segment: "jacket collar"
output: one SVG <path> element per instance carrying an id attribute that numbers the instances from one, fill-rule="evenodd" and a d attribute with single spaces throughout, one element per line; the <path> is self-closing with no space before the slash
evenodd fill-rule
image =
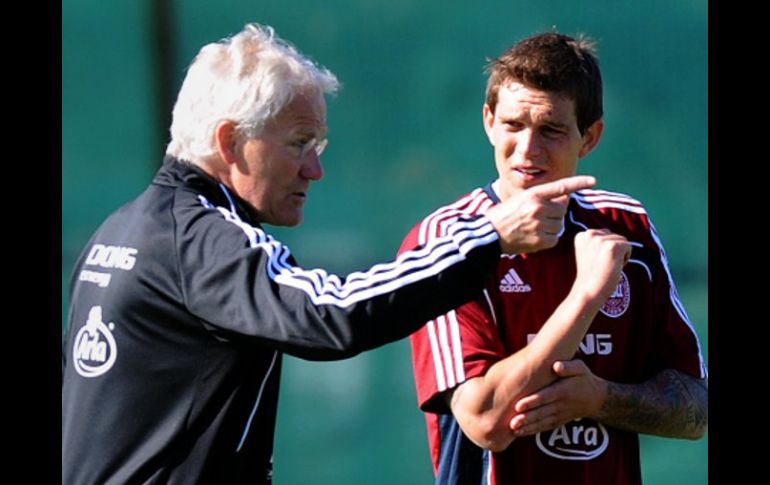
<path id="1" fill-rule="evenodd" d="M 260 224 L 255 210 L 247 202 L 239 197 L 228 187 L 218 181 L 199 167 L 185 160 L 178 159 L 172 156 L 166 155 L 160 168 L 153 179 L 153 184 L 175 187 L 186 187 L 205 196 L 212 204 L 228 208 L 234 206 L 239 216 L 253 224 Z"/>

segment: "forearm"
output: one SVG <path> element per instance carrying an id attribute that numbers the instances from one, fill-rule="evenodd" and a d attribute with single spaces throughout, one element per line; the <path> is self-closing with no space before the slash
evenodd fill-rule
<path id="1" fill-rule="evenodd" d="M 496 451 L 505 449 L 514 438 L 509 423 L 515 414 L 514 404 L 520 398 L 547 385 L 557 379 L 552 368 L 555 361 L 570 359 L 576 351 L 581 340 L 600 308 L 617 284 L 623 264 L 627 261 L 631 251 L 630 246 L 625 238 L 605 230 L 588 229 L 575 235 L 576 277 L 570 292 L 544 324 L 533 340 L 518 352 L 493 365 L 484 376 L 472 379 L 460 385 L 451 397 L 450 406 L 462 429 L 469 438 L 484 448 Z"/>
<path id="2" fill-rule="evenodd" d="M 621 384 L 607 381 L 607 396 L 595 419 L 613 427 L 634 432 L 676 438 L 697 439 L 703 436 L 707 428 L 708 420 L 708 390 L 705 382 L 669 368 L 642 384 Z"/>
<path id="3" fill-rule="evenodd" d="M 566 360 L 572 358 L 600 307 L 598 300 L 585 295 L 578 290 L 573 292 L 563 301 L 529 344 L 518 352 L 494 365 L 485 377 L 492 392 L 504 396 L 502 410 L 508 418 L 511 414 L 511 404 L 521 397 L 545 386 L 558 378 L 552 371 L 553 363 L 558 360 Z"/>
<path id="4" fill-rule="evenodd" d="M 494 451 L 505 449 L 514 438 L 508 424 L 515 413 L 513 405 L 518 399 L 547 385 L 556 379 L 551 367 L 555 361 L 568 359 L 572 357 L 600 306 L 600 299 L 585 294 L 578 288 L 573 288 L 568 297 L 563 301 L 534 338 L 526 347 L 493 365 L 485 375 L 467 382 L 459 387 L 451 396 L 450 404 L 459 424 L 467 436 L 478 445 Z"/>

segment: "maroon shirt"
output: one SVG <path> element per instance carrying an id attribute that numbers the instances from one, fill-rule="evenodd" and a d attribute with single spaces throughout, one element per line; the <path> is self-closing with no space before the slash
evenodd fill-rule
<path id="1" fill-rule="evenodd" d="M 432 460 L 439 483 L 552 483 L 626 485 L 641 483 L 638 436 L 584 418 L 551 431 L 515 440 L 504 452 L 492 453 L 477 447 L 464 436 L 440 393 L 469 379 L 484 375 L 491 366 L 525 346 L 568 294 L 576 274 L 573 240 L 576 233 L 587 228 L 605 228 L 625 236 L 633 246 L 632 258 L 624 268 L 619 284 L 589 328 L 576 355 L 598 376 L 619 383 L 641 383 L 669 367 L 703 379 L 706 375 L 697 337 L 677 295 L 662 246 L 642 204 L 626 195 L 598 190 L 582 190 L 571 196 L 564 228 L 556 247 L 532 254 L 501 257 L 496 273 L 476 300 L 432 321 L 410 337 L 419 406 L 426 414 Z M 429 215 L 406 236 L 400 251 L 408 250 L 441 234 L 445 223 L 462 214 L 482 212 L 499 201 L 490 184 Z"/>

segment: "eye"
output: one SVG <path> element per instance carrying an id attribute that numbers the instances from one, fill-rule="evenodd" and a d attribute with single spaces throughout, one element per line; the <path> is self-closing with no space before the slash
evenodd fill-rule
<path id="1" fill-rule="evenodd" d="M 304 148 L 304 146 L 313 138 L 309 137 L 304 137 L 293 140 L 289 144 L 289 146 L 300 149 Z"/>
<path id="2" fill-rule="evenodd" d="M 308 145 L 313 141 L 313 137 L 305 136 L 299 136 L 289 140 L 285 145 L 290 149 L 291 149 L 295 156 L 302 157 L 307 150 Z"/>
<path id="3" fill-rule="evenodd" d="M 554 139 L 562 135 L 564 132 L 563 130 L 555 127 L 549 126 L 544 126 L 541 130 L 544 137 L 550 139 Z"/>

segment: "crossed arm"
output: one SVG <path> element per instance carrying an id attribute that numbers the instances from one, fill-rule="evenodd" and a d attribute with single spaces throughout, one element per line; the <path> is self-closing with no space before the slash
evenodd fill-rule
<path id="1" fill-rule="evenodd" d="M 515 437 L 509 423 L 516 413 L 514 406 L 519 399 L 545 386 L 558 378 L 551 368 L 556 361 L 571 358 L 599 309 L 617 283 L 621 269 L 630 254 L 630 247 L 623 237 L 601 230 L 588 230 L 575 236 L 577 275 L 570 292 L 528 345 L 510 356 L 494 364 L 485 375 L 470 379 L 443 394 L 464 433 L 477 445 L 493 451 L 500 451 L 508 447 Z"/>
<path id="2" fill-rule="evenodd" d="M 665 369 L 649 380 L 639 384 L 622 384 L 605 380 L 593 374 L 581 360 L 570 360 L 599 308 L 617 282 L 624 239 L 601 239 L 611 236 L 595 232 L 580 233 L 576 238 L 575 244 L 578 273 L 570 293 L 527 346 L 490 367 L 485 375 L 473 378 L 444 393 L 444 397 L 466 436 L 479 446 L 492 451 L 503 451 L 516 438 L 552 429 L 574 419 L 588 417 L 613 427 L 633 432 L 679 438 L 698 439 L 706 432 L 708 418 L 708 392 L 706 382 L 672 369 Z M 591 268 L 584 273 L 580 268 Z"/>
<path id="3" fill-rule="evenodd" d="M 518 401 L 514 407 L 518 414 L 511 420 L 511 428 L 515 437 L 524 436 L 551 429 L 578 417 L 589 417 L 610 426 L 633 432 L 676 438 L 697 439 L 703 436 L 707 428 L 708 418 L 708 391 L 705 379 L 699 379 L 672 369 L 666 369 L 647 381 L 639 384 L 621 384 L 605 380 L 593 374 L 583 362 L 576 360 L 554 363 L 553 372 L 562 379 Z"/>

